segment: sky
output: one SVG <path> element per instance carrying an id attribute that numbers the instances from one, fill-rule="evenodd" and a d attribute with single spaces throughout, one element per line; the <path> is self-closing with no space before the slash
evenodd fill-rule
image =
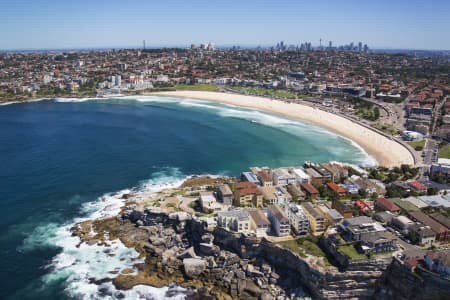
<path id="1" fill-rule="evenodd" d="M 280 41 L 296 45 L 306 41 L 318 46 L 320 40 L 327 45 L 329 40 L 335 45 L 363 42 L 374 48 L 419 49 L 450 49 L 450 0 L 372 0 L 317 0 L 313 1 L 293 0 L 157 0 L 74 0 L 70 1 L 30 0 L 0 0 L 0 50 L 19 49 L 61 49 L 127 47 L 140 47 L 144 39 L 148 47 L 165 46 L 183 46 L 211 42 L 217 45 L 233 45 L 262 46 L 273 45 Z"/>

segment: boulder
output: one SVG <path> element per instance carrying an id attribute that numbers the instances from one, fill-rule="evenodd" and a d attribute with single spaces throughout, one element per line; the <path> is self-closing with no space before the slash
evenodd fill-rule
<path id="1" fill-rule="evenodd" d="M 210 256 L 218 254 L 220 252 L 220 248 L 217 246 L 212 244 L 206 243 L 201 243 L 200 242 L 199 247 L 200 254 L 207 256 Z"/>
<path id="2" fill-rule="evenodd" d="M 245 272 L 241 270 L 237 270 L 236 273 L 236 277 L 240 279 L 245 279 L 246 277 Z"/>
<path id="3" fill-rule="evenodd" d="M 254 281 L 247 280 L 246 283 L 246 285 L 244 291 L 245 291 L 251 295 L 255 297 L 257 297 L 261 296 L 262 292 L 260 288 L 256 285 L 252 282 Z"/>
<path id="4" fill-rule="evenodd" d="M 184 258 L 183 261 L 184 271 L 187 277 L 194 278 L 199 276 L 206 268 L 206 261 L 203 260 L 198 258 Z"/>
<path id="5" fill-rule="evenodd" d="M 207 243 L 212 243 L 214 239 L 214 236 L 212 234 L 208 233 L 207 233 L 201 236 L 201 238 L 202 242 Z"/>
<path id="6" fill-rule="evenodd" d="M 197 258 L 197 256 L 195 252 L 194 247 L 191 247 L 185 250 L 181 253 L 178 256 L 179 259 L 192 258 Z"/>

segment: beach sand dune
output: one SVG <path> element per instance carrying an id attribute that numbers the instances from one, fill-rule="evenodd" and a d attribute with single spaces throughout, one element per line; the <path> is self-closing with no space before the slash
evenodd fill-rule
<path id="1" fill-rule="evenodd" d="M 372 156 L 376 159 L 381 166 L 390 167 L 406 164 L 414 165 L 414 158 L 410 151 L 403 145 L 396 141 L 377 132 L 341 116 L 330 113 L 310 106 L 270 99 L 262 97 L 241 95 L 227 93 L 194 91 L 173 91 L 167 92 L 150 93 L 151 95 L 172 96 L 178 97 L 212 101 L 248 108 L 251 108 L 284 116 L 312 123 L 327 129 L 353 141 L 362 147 Z"/>

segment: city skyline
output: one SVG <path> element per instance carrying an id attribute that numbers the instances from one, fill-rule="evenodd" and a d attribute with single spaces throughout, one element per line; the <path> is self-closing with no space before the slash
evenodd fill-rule
<path id="1" fill-rule="evenodd" d="M 299 45 L 304 42 L 311 42 L 313 46 L 318 46 L 320 38 L 325 48 L 330 40 L 335 45 L 363 42 L 372 48 L 383 49 L 427 49 L 446 50 L 450 49 L 450 40 L 443 38 L 445 30 L 450 28 L 450 4 L 444 1 L 437 0 L 426 3 L 417 1 L 381 1 L 361 4 L 353 0 L 340 3 L 325 1 L 315 4 L 287 0 L 265 3 L 250 1 L 236 5 L 221 6 L 219 2 L 195 1 L 186 2 L 173 0 L 162 3 L 147 3 L 143 1 L 136 1 L 126 6 L 116 0 L 88 2 L 84 0 L 73 3 L 58 3 L 48 0 L 33 2 L 20 0 L 4 4 L 0 16 L 0 26 L 9 30 L 0 31 L 0 50 L 43 49 L 116 48 L 142 46 L 142 40 L 146 40 L 148 48 L 159 46 L 187 46 L 193 43 L 197 44 L 211 42 L 219 46 L 271 46 L 282 40 L 289 45 Z"/>

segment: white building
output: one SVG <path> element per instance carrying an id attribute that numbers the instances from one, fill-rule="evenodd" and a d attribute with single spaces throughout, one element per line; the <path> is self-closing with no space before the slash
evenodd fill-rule
<path id="1" fill-rule="evenodd" d="M 122 83 L 121 80 L 121 75 L 116 75 L 115 78 L 115 85 L 119 87 L 120 87 Z"/>
<path id="2" fill-rule="evenodd" d="M 292 197 L 283 187 L 279 186 L 265 186 L 259 188 L 260 190 L 263 194 L 264 201 L 268 204 L 272 205 L 275 204 L 283 204 L 288 203 L 292 201 Z"/>
<path id="3" fill-rule="evenodd" d="M 292 171 L 296 178 L 299 184 L 308 183 L 310 183 L 310 177 L 309 175 L 305 173 L 303 169 L 297 168 L 298 169 L 293 169 Z"/>
<path id="4" fill-rule="evenodd" d="M 248 233 L 251 231 L 249 215 L 247 210 L 239 209 L 240 210 L 235 210 L 218 212 L 217 218 L 217 222 L 218 226 L 226 229 L 232 231 L 240 232 L 244 233 Z"/>
<path id="5" fill-rule="evenodd" d="M 273 178 L 275 185 L 284 185 L 293 184 L 295 183 L 297 179 L 296 179 L 295 175 L 290 174 L 287 169 L 283 168 L 277 168 L 279 169 L 274 169 L 272 173 L 273 174 Z"/>
<path id="6" fill-rule="evenodd" d="M 270 230 L 270 226 L 271 224 L 267 217 L 262 209 L 249 209 L 248 211 L 250 219 L 250 226 L 252 230 L 256 232 L 256 237 L 261 237 L 266 236 L 266 235 Z"/>
<path id="7" fill-rule="evenodd" d="M 286 236 L 290 234 L 290 225 L 289 220 L 286 214 L 279 205 L 276 204 L 271 206 L 268 209 L 268 219 L 270 220 L 272 228 L 277 236 Z"/>
<path id="8" fill-rule="evenodd" d="M 308 218 L 305 214 L 302 207 L 301 206 L 294 203 L 290 203 L 286 205 L 285 206 L 285 211 L 288 217 L 289 221 L 290 224 L 294 232 L 298 235 L 306 235 L 309 231 L 309 222 Z"/>
<path id="9" fill-rule="evenodd" d="M 218 202 L 217 201 L 213 193 L 211 192 L 200 192 L 200 200 L 199 198 L 201 208 L 205 213 L 223 211 L 221 210 L 226 210 L 227 206 L 223 204 Z"/>

